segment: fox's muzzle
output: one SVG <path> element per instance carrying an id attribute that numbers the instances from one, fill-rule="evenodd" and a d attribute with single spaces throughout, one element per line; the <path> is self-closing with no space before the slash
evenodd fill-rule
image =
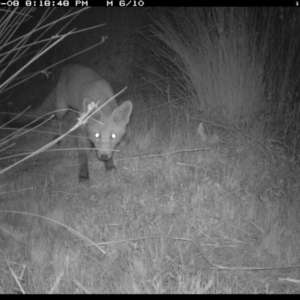
<path id="1" fill-rule="evenodd" d="M 107 161 L 109 159 L 108 155 L 104 154 L 102 154 L 99 158 L 98 156 L 99 160 L 106 162 L 104 161 Z"/>
<path id="2" fill-rule="evenodd" d="M 103 152 L 97 151 L 97 158 L 101 161 L 105 162 L 112 158 L 112 153 Z"/>

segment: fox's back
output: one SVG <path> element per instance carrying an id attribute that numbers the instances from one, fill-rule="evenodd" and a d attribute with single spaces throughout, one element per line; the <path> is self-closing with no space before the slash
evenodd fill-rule
<path id="1" fill-rule="evenodd" d="M 109 83 L 99 75 L 95 72 L 89 68 L 79 65 L 67 65 L 62 71 L 57 88 L 57 98 L 63 98 L 67 105 L 72 108 L 80 112 L 83 112 L 83 100 L 86 98 L 92 99 L 96 104 L 99 100 L 99 106 L 106 102 L 108 100 L 113 97 L 114 93 Z M 115 99 L 113 99 L 102 109 L 103 113 L 109 114 L 117 107 Z M 59 104 L 57 109 L 60 109 Z"/>

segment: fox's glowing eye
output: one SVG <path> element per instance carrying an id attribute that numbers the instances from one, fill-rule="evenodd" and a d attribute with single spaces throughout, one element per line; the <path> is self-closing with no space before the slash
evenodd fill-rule
<path id="1" fill-rule="evenodd" d="M 112 139 L 116 139 L 117 135 L 114 133 L 112 133 L 111 137 Z"/>
<path id="2" fill-rule="evenodd" d="M 94 134 L 96 138 L 100 138 L 100 134 L 97 132 Z"/>

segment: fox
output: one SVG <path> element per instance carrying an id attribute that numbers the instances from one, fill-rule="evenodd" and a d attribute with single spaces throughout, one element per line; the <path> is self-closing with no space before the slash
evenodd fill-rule
<path id="1" fill-rule="evenodd" d="M 126 126 L 129 121 L 133 106 L 131 101 L 127 100 L 118 106 L 111 85 L 103 78 L 90 68 L 79 64 L 72 64 L 63 68 L 59 80 L 55 89 L 56 107 L 55 113 L 59 126 L 59 134 L 61 134 L 63 118 L 70 108 L 76 111 L 80 114 L 86 113 L 89 106 L 95 104 L 99 107 L 104 104 L 104 106 L 89 118 L 86 123 L 81 125 L 78 129 L 77 142 L 77 147 L 79 163 L 79 183 L 83 183 L 89 180 L 88 157 L 90 150 L 95 149 L 97 158 L 104 163 L 107 172 L 116 168 L 113 159 L 113 150 L 120 141 L 126 132 Z"/>

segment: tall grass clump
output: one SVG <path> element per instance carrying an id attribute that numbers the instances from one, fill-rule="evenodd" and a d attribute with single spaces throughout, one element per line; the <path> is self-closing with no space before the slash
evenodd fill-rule
<path id="1" fill-rule="evenodd" d="M 268 132 L 272 132 L 272 135 L 292 147 L 294 152 L 299 144 L 299 122 L 298 122 L 300 111 L 299 103 L 300 95 L 299 85 L 300 75 L 300 59 L 299 55 L 300 43 L 300 37 L 299 33 L 300 25 L 300 18 L 299 11 L 291 8 L 270 8 L 264 11 L 262 21 L 260 27 L 264 28 L 268 49 L 265 59 L 265 82 L 266 91 L 265 95 L 268 105 L 268 111 L 271 122 L 267 123 Z"/>
<path id="2" fill-rule="evenodd" d="M 261 123 L 261 131 L 268 132 L 280 138 L 288 138 L 298 145 L 298 139 L 296 135 L 298 131 L 299 103 L 299 74 L 300 61 L 299 57 L 300 39 L 299 33 L 300 24 L 299 11 L 287 8 L 174 8 L 167 11 L 163 9 L 152 10 L 150 14 L 152 18 L 152 36 L 149 40 L 153 53 L 160 57 L 160 61 L 164 64 L 172 83 L 171 89 L 182 102 L 189 113 L 201 113 L 204 118 L 219 123 L 240 125 L 241 123 L 251 125 L 254 120 Z"/>
<path id="3" fill-rule="evenodd" d="M 167 13 L 164 9 L 153 12 L 153 26 L 152 30 L 154 37 L 151 42 L 153 51 L 159 55 L 168 66 L 169 74 L 175 81 L 173 87 L 192 111 L 200 111 L 205 117 L 232 123 L 249 120 L 253 115 L 263 107 L 263 65 L 262 56 L 257 40 L 256 29 L 253 25 L 253 18 L 255 18 L 255 11 L 243 8 L 239 9 L 225 8 L 176 8 Z"/>
<path id="4" fill-rule="evenodd" d="M 174 87 L 186 102 L 187 107 L 201 111 L 206 118 L 211 118 L 215 120 L 233 123 L 245 122 L 252 118 L 255 114 L 263 108 L 263 97 L 264 93 L 263 78 L 263 55 L 261 51 L 261 46 L 257 41 L 257 29 L 253 24 L 253 20 L 256 16 L 256 11 L 244 8 L 235 9 L 231 8 L 184 8 L 174 9 L 168 13 L 164 10 L 160 10 L 153 21 L 153 31 L 155 38 L 159 43 L 153 43 L 153 50 L 165 59 L 163 60 L 174 67 L 172 71 L 176 74 Z"/>

